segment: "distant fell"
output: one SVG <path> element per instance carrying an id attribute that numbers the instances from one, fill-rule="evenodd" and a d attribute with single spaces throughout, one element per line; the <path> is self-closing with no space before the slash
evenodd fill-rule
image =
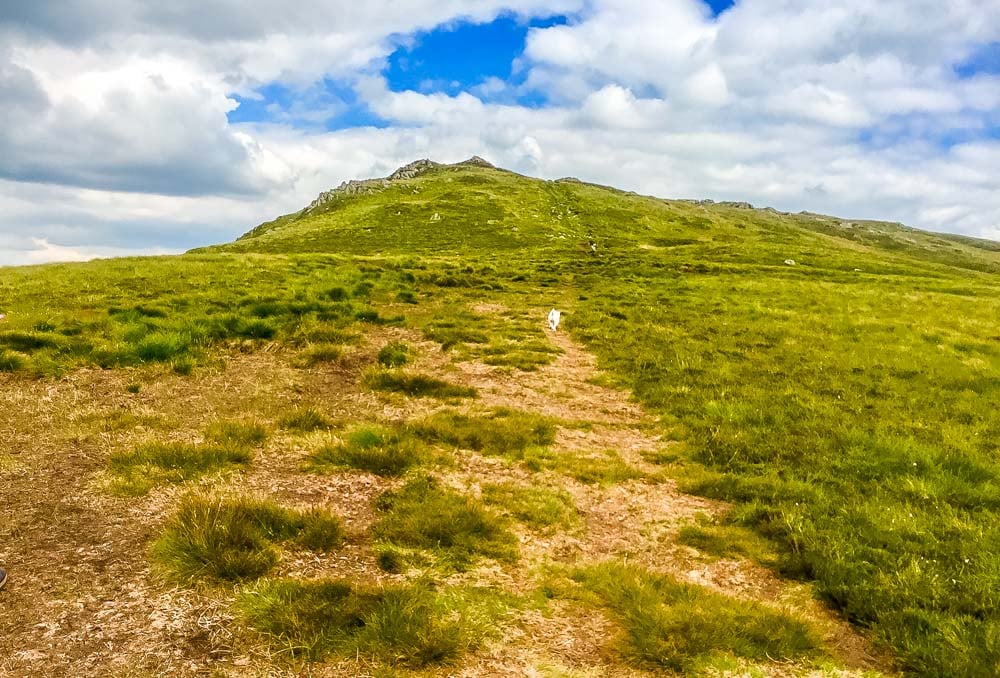
<path id="1" fill-rule="evenodd" d="M 874 264 L 885 267 L 900 259 L 991 272 L 1000 272 L 1000 243 L 961 236 L 932 233 L 889 222 L 849 219 L 806 212 L 792 214 L 743 202 L 667 199 L 641 195 L 574 179 L 542 180 L 498 168 L 479 156 L 449 165 L 422 158 L 403 166 L 384 178 L 350 180 L 321 194 L 304 209 L 258 225 L 235 242 L 206 250 L 279 253 L 330 252 L 379 255 L 406 254 L 457 254 L 480 250 L 519 251 L 540 255 L 549 250 L 611 253 L 620 248 L 710 249 L 717 261 L 759 261 L 761 256 L 780 262 L 790 259 L 806 265 L 869 269 Z"/>

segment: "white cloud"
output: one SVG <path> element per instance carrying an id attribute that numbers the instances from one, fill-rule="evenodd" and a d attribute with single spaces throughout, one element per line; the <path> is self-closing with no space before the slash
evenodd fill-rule
<path id="1" fill-rule="evenodd" d="M 138 0 L 74 0 L 0 4 L 0 179 L 0 262 L 160 247 L 173 250 L 229 239 L 262 220 L 303 207 L 317 193 L 347 178 L 384 175 L 418 156 L 453 162 L 477 153 L 511 169 L 552 178 L 568 175 L 663 196 L 744 199 L 781 208 L 897 220 L 921 227 L 995 237 L 1000 233 L 999 150 L 984 132 L 1000 125 L 1000 76 L 985 74 L 960 79 L 952 69 L 984 43 L 1000 40 L 1000 0 L 845 0 L 839 3 L 743 0 L 714 20 L 702 0 L 371 0 L 366 3 L 261 1 L 250 11 L 237 1 L 149 3 Z M 418 31 L 461 19 L 489 20 L 505 9 L 525 14 L 580 11 L 567 25 L 533 29 L 515 70 L 527 79 L 521 87 L 488 78 L 467 93 L 392 92 L 379 73 L 387 55 Z M 346 105 L 315 86 L 325 76 L 351 83 L 373 111 L 394 126 L 322 132 L 322 122 Z M 270 124 L 230 124 L 226 118 L 238 95 L 252 98 L 255 88 L 274 81 L 295 92 L 292 103 L 278 107 Z M 552 103 L 541 109 L 516 105 L 517 96 L 542 90 Z M 950 147 L 944 138 L 966 140 Z"/>

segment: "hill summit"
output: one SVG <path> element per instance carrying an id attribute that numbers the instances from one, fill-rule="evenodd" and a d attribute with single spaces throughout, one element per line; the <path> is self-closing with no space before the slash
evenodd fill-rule
<path id="1" fill-rule="evenodd" d="M 808 212 L 790 214 L 769 207 L 755 208 L 748 202 L 656 198 L 569 178 L 542 180 L 498 168 L 477 155 L 462 162 L 447 165 L 423 158 L 404 165 L 386 177 L 347 181 L 321 194 L 302 210 L 258 225 L 235 242 L 209 250 L 276 253 L 437 254 L 477 252 L 485 248 L 495 251 L 575 252 L 584 250 L 608 255 L 643 248 L 648 252 L 669 250 L 672 255 L 691 253 L 710 246 L 717 262 L 742 261 L 776 264 L 791 260 L 814 266 L 828 264 L 851 271 L 881 266 L 899 256 L 996 273 L 1000 243 L 959 236 L 929 233 L 890 222 L 847 219 Z"/>

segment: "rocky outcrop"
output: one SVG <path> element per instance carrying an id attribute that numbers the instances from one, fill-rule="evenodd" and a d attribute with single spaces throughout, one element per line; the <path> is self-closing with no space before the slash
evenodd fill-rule
<path id="1" fill-rule="evenodd" d="M 321 193 L 303 212 L 308 213 L 341 197 L 372 194 L 383 190 L 389 186 L 390 182 L 385 179 L 371 179 L 369 180 L 354 180 L 346 181 L 336 188 Z"/>
<path id="2" fill-rule="evenodd" d="M 340 198 L 352 196 L 373 194 L 389 188 L 393 182 L 413 179 L 431 170 L 444 166 L 428 159 L 420 159 L 400 167 L 386 178 L 344 181 L 339 187 L 321 193 L 302 213 L 307 214 Z M 496 169 L 494 165 L 479 156 L 474 156 L 468 160 L 458 163 L 452 166 L 466 166 Z"/>
<path id="3" fill-rule="evenodd" d="M 466 166 L 481 167 L 491 169 L 496 169 L 496 167 L 488 161 L 477 155 L 465 161 L 456 164 L 456 166 Z"/>
<path id="4" fill-rule="evenodd" d="M 387 178 L 391 181 L 403 180 L 415 178 L 426 171 L 440 167 L 441 165 L 428 159 L 421 159 L 410 163 L 398 169 Z"/>

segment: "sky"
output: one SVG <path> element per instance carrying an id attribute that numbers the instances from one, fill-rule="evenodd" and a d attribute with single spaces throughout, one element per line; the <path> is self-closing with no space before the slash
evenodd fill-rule
<path id="1" fill-rule="evenodd" d="M 897 221 L 921 228 L 1000 240 L 1000 0 L 457 0 L 171 0 L 0 0 L 0 266 L 123 255 L 171 253 L 232 239 L 261 222 L 299 209 L 345 179 L 383 176 L 418 157 L 453 163 L 477 154 L 502 167 L 547 179 L 569 176 L 662 197 L 749 201 L 759 206 Z"/>

